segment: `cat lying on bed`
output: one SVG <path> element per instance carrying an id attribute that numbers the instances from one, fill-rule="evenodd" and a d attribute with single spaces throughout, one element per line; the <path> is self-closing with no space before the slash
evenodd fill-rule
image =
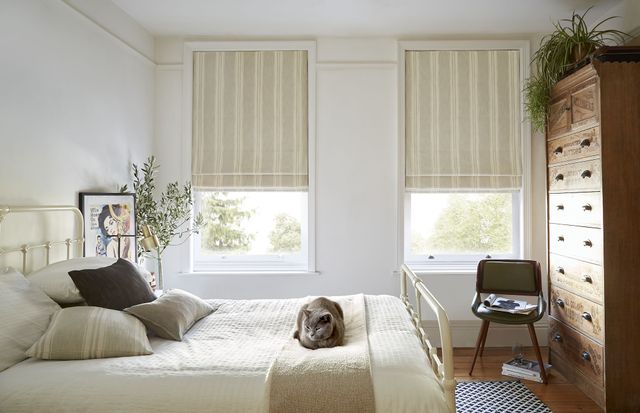
<path id="1" fill-rule="evenodd" d="M 339 304 L 324 297 L 319 297 L 309 303 L 302 306 L 298 314 L 294 338 L 299 340 L 300 344 L 304 347 L 314 350 L 320 348 L 325 348 L 338 346 L 343 344 L 345 329 L 343 311 Z"/>

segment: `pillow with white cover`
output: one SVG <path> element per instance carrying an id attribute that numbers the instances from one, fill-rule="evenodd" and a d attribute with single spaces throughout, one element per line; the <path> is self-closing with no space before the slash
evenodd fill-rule
<path id="1" fill-rule="evenodd" d="M 31 283 L 19 272 L 12 268 L 0 270 L 0 350 L 0 372 L 27 358 L 25 353 L 42 335 L 49 325 L 52 314 L 59 310 L 60 306 Z"/>
<path id="2" fill-rule="evenodd" d="M 89 306 L 64 308 L 55 313 L 47 330 L 31 347 L 26 353 L 30 357 L 49 360 L 76 360 L 147 355 L 153 353 L 152 349 L 146 334 L 146 329 L 143 323 L 136 318 L 121 311 Z"/>
<path id="3" fill-rule="evenodd" d="M 90 257 L 76 258 L 51 264 L 26 276 L 30 282 L 42 289 L 48 296 L 58 303 L 63 304 L 73 304 L 85 301 L 68 273 L 72 271 L 103 268 L 114 264 L 117 260 L 116 258 L 100 256 L 101 257 Z M 136 267 L 148 281 L 151 277 L 148 271 L 139 265 Z"/>

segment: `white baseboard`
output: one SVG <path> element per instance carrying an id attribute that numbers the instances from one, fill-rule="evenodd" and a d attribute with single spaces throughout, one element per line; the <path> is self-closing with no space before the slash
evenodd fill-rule
<path id="1" fill-rule="evenodd" d="M 532 345 L 527 326 L 525 325 L 510 325 L 491 323 L 489 329 L 485 346 L 488 347 L 510 347 L 515 344 L 519 344 L 526 347 Z M 481 320 L 450 320 L 453 347 L 475 347 L 477 338 L 481 324 Z M 436 345 L 440 346 L 439 334 L 436 320 L 423 320 L 422 325 L 425 330 Z M 536 335 L 540 346 L 547 346 L 548 323 L 544 321 L 535 324 Z"/>

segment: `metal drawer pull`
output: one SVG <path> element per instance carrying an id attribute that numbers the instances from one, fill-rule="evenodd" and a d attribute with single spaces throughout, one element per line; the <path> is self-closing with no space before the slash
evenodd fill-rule
<path id="1" fill-rule="evenodd" d="M 589 353 L 585 351 L 583 351 L 581 355 L 584 360 L 586 361 L 590 361 L 591 359 L 591 357 Z"/>
<path id="2" fill-rule="evenodd" d="M 555 302 L 559 307 L 564 308 L 565 304 L 563 300 L 559 298 L 555 300 Z"/>
<path id="3" fill-rule="evenodd" d="M 427 258 L 431 260 L 436 258 L 432 255 L 429 255 Z"/>
<path id="4" fill-rule="evenodd" d="M 560 181 L 564 179 L 564 178 L 563 174 L 559 174 L 555 176 L 555 180 L 558 181 Z"/>
<path id="5" fill-rule="evenodd" d="M 558 236 L 557 240 L 560 242 L 564 242 L 565 239 L 564 236 L 560 235 L 562 236 Z"/>
<path id="6" fill-rule="evenodd" d="M 562 335 L 561 337 L 559 333 L 556 333 L 555 337 L 554 335 L 553 337 L 553 341 L 560 343 L 562 343 Z"/>
<path id="7" fill-rule="evenodd" d="M 594 246 L 593 245 L 591 241 L 590 240 L 587 240 L 583 241 L 583 246 L 590 247 Z"/>
<path id="8" fill-rule="evenodd" d="M 556 155 L 562 154 L 563 150 L 564 149 L 560 146 L 555 149 L 553 153 Z"/>
<path id="9" fill-rule="evenodd" d="M 591 175 L 591 171 L 587 170 L 586 170 L 582 172 L 581 175 L 582 178 L 590 178 L 592 174 Z"/>
<path id="10" fill-rule="evenodd" d="M 556 271 L 561 274 L 565 274 L 565 271 L 563 267 L 557 267 Z"/>
<path id="11" fill-rule="evenodd" d="M 592 278 L 588 275 L 584 274 L 581 278 L 582 281 L 588 283 L 592 283 Z"/>
<path id="12" fill-rule="evenodd" d="M 557 210 L 564 210 L 564 205 L 560 204 L 556 206 Z"/>
<path id="13" fill-rule="evenodd" d="M 590 204 L 586 204 L 582 206 L 583 211 L 592 211 L 592 206 Z"/>
<path id="14" fill-rule="evenodd" d="M 582 148 L 591 146 L 590 145 L 590 139 L 585 139 L 580 142 L 580 147 Z"/>
<path id="15" fill-rule="evenodd" d="M 592 322 L 592 318 L 591 314 L 587 312 L 583 312 L 581 316 L 583 319 L 589 322 Z"/>
<path id="16" fill-rule="evenodd" d="M 568 106 L 564 106 L 562 107 L 563 111 L 569 111 L 571 110 L 571 106 L 567 105 Z"/>

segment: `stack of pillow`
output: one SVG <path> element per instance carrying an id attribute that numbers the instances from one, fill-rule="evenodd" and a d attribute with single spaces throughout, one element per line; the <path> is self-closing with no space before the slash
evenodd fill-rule
<path id="1" fill-rule="evenodd" d="M 68 260 L 52 264 L 25 277 L 15 269 L 9 268 L 0 273 L 0 348 L 4 349 L 0 357 L 0 372 L 29 357 L 57 360 L 68 360 L 146 355 L 154 353 L 147 337 L 147 330 L 162 338 L 181 341 L 185 333 L 199 320 L 214 311 L 211 306 L 199 298 L 185 291 L 174 289 L 157 298 L 145 278 L 144 270 L 127 260 L 102 257 L 91 257 Z"/>

